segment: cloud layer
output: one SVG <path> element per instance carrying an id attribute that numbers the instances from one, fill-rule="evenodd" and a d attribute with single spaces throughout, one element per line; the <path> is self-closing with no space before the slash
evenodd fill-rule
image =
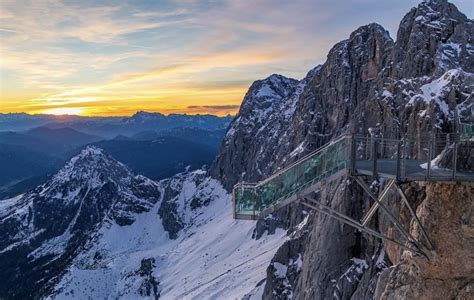
<path id="1" fill-rule="evenodd" d="M 0 112 L 16 112 L 23 111 L 35 113 L 72 110 L 87 115 L 125 115 L 141 109 L 149 111 L 223 114 L 235 113 L 250 83 L 275 72 L 300 79 L 311 67 L 323 62 L 330 46 L 349 35 L 356 27 L 371 22 L 379 22 L 387 28 L 393 36 L 400 19 L 417 1 L 386 1 L 366 0 L 354 1 L 304 0 L 300 1 L 264 0 L 247 1 L 239 0 L 206 1 L 192 0 L 134 1 L 64 1 L 42 0 L 19 1 L 1 0 L 0 5 Z M 472 4 L 467 0 L 454 1 L 466 13 L 472 13 Z"/>

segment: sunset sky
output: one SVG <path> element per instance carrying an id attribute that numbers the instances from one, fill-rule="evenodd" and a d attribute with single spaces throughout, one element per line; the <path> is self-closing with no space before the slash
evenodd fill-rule
<path id="1" fill-rule="evenodd" d="M 324 61 L 328 51 L 333 44 L 345 38 L 359 26 L 372 22 L 380 23 L 395 37 L 399 21 L 411 7 L 417 5 L 418 1 L 366 0 L 351 1 L 327 0 L 286 1 L 274 0 L 242 1 L 238 0 L 218 1 L 185 0 L 163 1 L 45 1 L 41 0 L 23 1 L 0 0 L 0 113 L 15 112 L 92 115 L 96 116 L 129 115 L 138 110 L 186 113 L 234 114 L 251 82 L 278 73 L 299 79 L 311 68 Z M 474 14 L 474 1 L 469 0 L 452 1 L 471 19 Z"/>

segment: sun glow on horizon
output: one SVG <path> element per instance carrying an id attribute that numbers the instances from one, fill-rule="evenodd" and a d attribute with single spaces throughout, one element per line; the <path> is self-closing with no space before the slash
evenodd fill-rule
<path id="1" fill-rule="evenodd" d="M 396 1 L 381 1 L 376 0 L 358 1 L 357 5 L 347 5 L 347 1 L 302 0 L 298 1 L 278 1 L 270 6 L 268 0 L 246 1 L 225 0 L 216 2 L 171 0 L 115 1 L 16 0 L 11 1 L 0 1 L 0 113 L 18 113 L 63 115 L 67 114 L 91 117 L 129 116 L 140 110 L 163 113 L 210 114 L 219 115 L 236 114 L 249 87 L 255 81 L 276 73 L 297 79 L 303 78 L 310 69 L 325 61 L 328 52 L 334 44 L 347 38 L 352 30 L 367 22 L 376 22 L 385 26 L 395 37 L 399 19 L 422 0 L 404 0 L 402 5 Z M 450 0 L 472 19 L 472 0 Z"/>
<path id="2" fill-rule="evenodd" d="M 82 115 L 85 113 L 84 109 L 77 107 L 57 107 L 59 108 L 54 108 L 41 111 L 41 113 L 53 115 Z"/>

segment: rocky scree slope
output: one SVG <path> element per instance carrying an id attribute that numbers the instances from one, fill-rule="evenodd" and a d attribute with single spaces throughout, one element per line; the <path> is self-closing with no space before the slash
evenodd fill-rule
<path id="1" fill-rule="evenodd" d="M 281 92 L 264 98 L 258 96 L 262 87 L 270 87 L 273 79 L 269 78 L 252 85 L 245 97 L 239 113 L 231 124 L 210 174 L 221 181 L 228 190 L 239 181 L 256 182 L 343 133 L 375 134 L 389 137 L 408 136 L 416 141 L 431 132 L 435 133 L 452 132 L 454 128 L 454 111 L 464 106 L 474 89 L 474 23 L 449 2 L 441 0 L 423 1 L 407 13 L 400 24 L 395 42 L 384 28 L 376 23 L 362 26 L 330 50 L 326 62 L 310 71 L 304 79 L 291 85 L 285 98 L 281 98 Z M 264 298 L 324 299 L 328 298 L 353 299 L 373 298 L 378 276 L 384 268 L 399 261 L 395 255 L 387 256 L 387 245 L 327 218 L 293 205 L 259 221 L 257 229 L 260 233 L 279 226 L 286 228 L 309 213 L 309 218 L 299 237 L 289 241 L 278 251 L 267 271 Z M 334 207 L 358 220 L 371 204 L 359 188 L 346 179 L 325 186 L 321 194 Z M 383 181 L 372 186 L 376 190 L 383 187 Z M 412 206 L 421 204 L 412 196 Z M 379 227 L 377 217 L 371 226 Z M 428 219 L 432 222 L 438 216 L 432 215 Z M 293 267 L 296 261 L 300 262 L 298 268 Z M 394 195 L 390 201 L 398 203 Z M 383 230 L 394 230 L 387 226 Z"/>

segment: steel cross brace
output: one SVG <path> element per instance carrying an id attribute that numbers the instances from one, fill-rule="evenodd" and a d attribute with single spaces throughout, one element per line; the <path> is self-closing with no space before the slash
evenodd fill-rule
<path id="1" fill-rule="evenodd" d="M 329 206 L 315 200 L 311 199 L 307 197 L 303 197 L 305 198 L 300 199 L 300 203 L 305 206 L 337 220 L 350 226 L 354 227 L 359 230 L 374 236 L 378 238 L 392 242 L 418 255 L 419 255 L 429 258 L 416 244 L 412 244 L 416 247 L 411 247 L 388 236 L 384 234 L 370 228 L 347 216 L 335 210 Z"/>
<path id="2" fill-rule="evenodd" d="M 372 214 L 373 215 L 378 207 L 382 208 L 399 233 L 408 241 L 414 244 L 417 248 L 421 250 L 421 249 L 426 248 L 415 239 L 411 234 L 406 231 L 397 219 L 372 191 L 362 179 L 358 176 L 354 176 L 355 181 L 359 184 L 370 197 L 374 199 L 376 206 Z M 381 196 L 385 197 L 388 193 L 388 189 L 384 189 L 384 190 Z M 389 183 L 390 188 L 394 183 Z M 369 222 L 367 218 L 366 223 Z"/>
<path id="3" fill-rule="evenodd" d="M 394 180 L 390 180 L 388 184 L 385 187 L 381 194 L 378 198 L 378 203 L 377 201 L 372 205 L 367 213 L 362 219 L 361 221 L 363 225 L 367 225 L 371 218 L 377 210 L 379 206 L 379 201 L 381 204 L 385 198 L 388 194 L 389 191 L 394 184 Z"/>
<path id="4" fill-rule="evenodd" d="M 411 206 L 408 201 L 405 194 L 401 188 L 398 184 L 395 184 L 396 189 L 400 196 L 401 196 L 402 200 L 407 207 L 410 213 L 415 221 L 419 227 L 423 236 L 428 244 L 429 251 L 430 250 L 434 250 L 435 248 L 434 244 L 433 244 L 428 235 L 425 229 L 421 223 L 421 222 L 416 214 L 416 213 Z"/>

